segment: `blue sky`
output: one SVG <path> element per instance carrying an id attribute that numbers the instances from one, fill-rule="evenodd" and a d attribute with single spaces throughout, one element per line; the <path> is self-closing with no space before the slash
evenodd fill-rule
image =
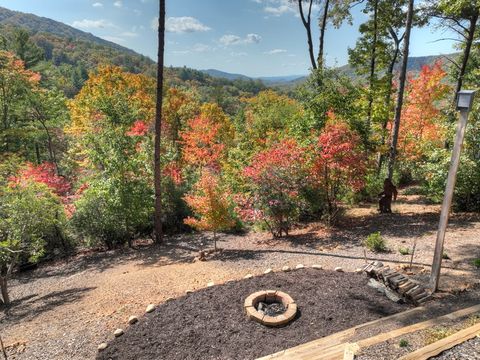
<path id="1" fill-rule="evenodd" d="M 307 73 L 309 68 L 305 31 L 301 23 L 296 7 L 287 0 L 167 0 L 166 65 L 186 66 L 198 69 L 211 68 L 254 76 L 267 76 L 301 74 Z M 159 0 L 0 0 L 0 6 L 54 19 L 127 47 L 155 59 L 157 42 L 155 26 Z M 354 46 L 358 33 L 358 27 L 367 17 L 359 9 L 355 9 L 353 26 L 347 24 L 338 29 L 328 27 L 325 45 L 327 65 L 344 65 L 348 61 L 347 49 Z M 452 36 L 430 26 L 422 29 L 414 29 L 411 41 L 411 56 L 418 56 L 450 53 L 454 51 L 452 41 L 434 42 L 440 38 Z M 312 22 L 316 23 L 318 8 L 315 13 Z M 318 37 L 315 25 L 314 40 Z"/>

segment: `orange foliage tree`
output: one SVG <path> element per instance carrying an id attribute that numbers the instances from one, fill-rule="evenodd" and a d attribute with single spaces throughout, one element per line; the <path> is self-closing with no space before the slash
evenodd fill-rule
<path id="1" fill-rule="evenodd" d="M 445 130 L 440 122 L 441 113 L 438 107 L 440 102 L 445 96 L 450 88 L 443 81 L 447 73 L 442 68 L 442 63 L 438 61 L 431 66 L 426 65 L 422 67 L 421 71 L 416 78 L 410 77 L 407 84 L 407 97 L 402 114 L 401 127 L 399 138 L 399 146 L 400 154 L 406 161 L 416 161 L 424 155 L 427 148 L 433 146 L 437 147 L 442 146 L 445 134 Z"/>
<path id="2" fill-rule="evenodd" d="M 204 169 L 200 179 L 194 187 L 192 191 L 183 198 L 192 209 L 196 217 L 189 217 L 184 220 L 184 223 L 196 229 L 200 230 L 213 231 L 214 239 L 214 249 L 217 250 L 217 232 L 221 230 L 232 228 L 235 224 L 231 211 L 231 204 L 227 193 L 220 183 L 219 177 L 208 169 Z"/>

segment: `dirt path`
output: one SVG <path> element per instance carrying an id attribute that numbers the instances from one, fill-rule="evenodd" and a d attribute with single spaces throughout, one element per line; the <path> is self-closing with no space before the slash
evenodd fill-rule
<path id="1" fill-rule="evenodd" d="M 98 344 L 110 338 L 113 330 L 124 325 L 130 315 L 143 313 L 147 304 L 163 302 L 166 298 L 182 296 L 187 289 L 201 289 L 210 281 L 221 283 L 229 279 L 241 279 L 248 273 L 259 274 L 269 267 L 279 269 L 284 265 L 319 264 L 328 270 L 340 265 L 349 272 L 364 264 L 364 251 L 361 244 L 366 235 L 379 230 L 387 241 L 390 252 L 379 254 L 366 253 L 368 257 L 399 265 L 409 263 L 410 257 L 399 254 L 398 247 L 412 247 L 413 240 L 417 238 L 417 249 L 414 260 L 418 271 L 417 278 L 427 282 L 432 258 L 439 207 L 426 204 L 418 196 L 401 196 L 392 215 L 379 215 L 372 204 L 350 209 L 338 228 L 330 230 L 315 224 L 295 230 L 290 238 L 272 241 L 268 234 L 251 234 L 243 236 L 227 235 L 218 244 L 225 250 L 205 262 L 191 262 L 198 251 L 211 246 L 208 236 L 186 235 L 170 238 L 166 247 L 147 246 L 132 250 L 99 253 L 77 257 L 68 263 L 63 262 L 42 267 L 33 272 L 19 274 L 11 283 L 11 295 L 14 303 L 7 313 L 0 313 L 0 332 L 11 359 L 79 359 L 94 358 Z M 479 282 L 480 272 L 472 266 L 472 260 L 480 257 L 479 235 L 480 231 L 480 218 L 474 215 L 456 214 L 452 218 L 446 240 L 445 251 L 451 259 L 445 260 L 441 288 L 453 292 L 470 288 Z"/>

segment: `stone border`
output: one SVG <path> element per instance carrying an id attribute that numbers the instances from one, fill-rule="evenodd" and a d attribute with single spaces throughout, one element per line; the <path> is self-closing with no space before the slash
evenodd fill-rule
<path id="1" fill-rule="evenodd" d="M 268 290 L 264 291 L 259 291 L 250 295 L 245 299 L 244 308 L 249 319 L 253 320 L 267 326 L 275 327 L 284 325 L 293 320 L 297 312 L 297 305 L 290 295 L 281 291 L 273 290 Z M 274 317 L 267 315 L 265 315 L 256 310 L 257 304 L 261 301 L 276 301 L 281 301 L 286 309 L 284 313 Z"/>

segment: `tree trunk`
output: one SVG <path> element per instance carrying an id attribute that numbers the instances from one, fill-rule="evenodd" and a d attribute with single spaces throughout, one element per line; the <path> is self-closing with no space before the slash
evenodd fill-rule
<path id="1" fill-rule="evenodd" d="M 387 71 L 388 86 L 385 95 L 385 106 L 386 108 L 385 117 L 382 124 L 381 145 L 385 145 L 386 141 L 386 135 L 388 123 L 390 116 L 391 92 L 392 94 L 394 76 L 393 75 L 394 69 L 398 56 L 401 42 L 403 38 L 403 35 L 399 38 L 395 32 L 391 27 L 389 31 L 395 43 L 395 50 Z M 377 170 L 377 174 L 380 174 L 385 156 L 382 152 L 378 158 Z"/>
<path id="2" fill-rule="evenodd" d="M 403 98 L 405 86 L 409 51 L 410 34 L 412 25 L 414 6 L 414 0 L 409 0 L 405 32 L 402 64 L 399 81 L 399 86 L 395 111 L 393 134 L 390 150 L 390 156 L 388 168 L 388 178 L 392 179 L 397 149 L 398 138 L 400 126 L 401 115 L 403 103 Z"/>
<path id="3" fill-rule="evenodd" d="M 314 0 L 309 0 L 309 8 L 307 18 L 305 18 L 305 16 L 303 12 L 302 1 L 303 0 L 298 0 L 299 10 L 302 22 L 307 32 L 307 38 L 309 55 L 312 66 L 313 69 L 317 69 L 317 67 L 314 56 L 313 47 L 312 35 L 311 28 L 311 12 L 313 1 Z"/>
<path id="4" fill-rule="evenodd" d="M 370 133 L 371 123 L 373 103 L 373 98 L 375 77 L 376 55 L 377 38 L 378 24 L 378 0 L 375 0 L 374 5 L 373 34 L 371 54 L 370 65 L 369 90 L 368 97 L 367 120 L 367 131 L 369 135 Z"/>
<path id="5" fill-rule="evenodd" d="M 479 15 L 479 12 L 477 11 L 470 20 L 470 25 L 467 33 L 465 47 L 462 58 L 462 62 L 457 80 L 456 88 L 454 98 L 454 106 L 456 105 L 457 95 L 462 88 L 463 80 L 470 55 L 472 44 L 473 44 L 476 27 Z"/>
<path id="6" fill-rule="evenodd" d="M 8 274 L 7 276 L 0 276 L 0 288 L 3 301 L 3 302 L 7 307 L 10 303 L 10 300 L 8 292 L 7 279 Z"/>
<path id="7" fill-rule="evenodd" d="M 325 2 L 324 11 L 321 19 L 320 28 L 319 47 L 319 51 L 317 60 L 318 66 L 319 69 L 322 70 L 324 66 L 324 60 L 323 62 L 324 54 L 324 43 L 326 26 L 328 18 L 329 4 L 330 0 L 326 0 Z"/>
<path id="8" fill-rule="evenodd" d="M 160 0 L 158 32 L 158 48 L 157 71 L 157 87 L 156 91 L 157 95 L 156 104 L 155 130 L 154 149 L 154 176 L 155 198 L 154 228 L 155 234 L 155 243 L 163 243 L 162 214 L 162 205 L 161 201 L 162 197 L 161 178 L 161 128 L 162 124 L 163 78 L 164 53 L 165 37 L 165 0 Z"/>

